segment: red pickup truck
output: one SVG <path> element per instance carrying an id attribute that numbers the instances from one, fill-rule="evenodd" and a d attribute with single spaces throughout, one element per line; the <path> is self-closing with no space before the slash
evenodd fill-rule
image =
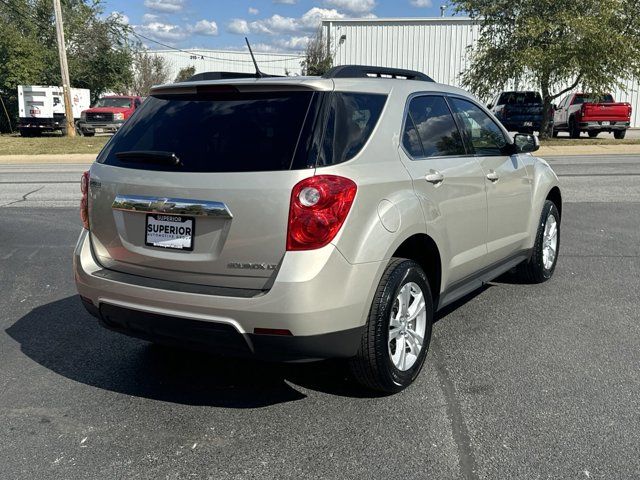
<path id="1" fill-rule="evenodd" d="M 77 122 L 77 126 L 83 135 L 88 136 L 92 136 L 98 133 L 115 133 L 122 125 L 142 103 L 142 98 L 137 96 L 105 96 L 100 98 L 92 108 L 85 110 L 81 113 L 81 119 Z"/>
<path id="2" fill-rule="evenodd" d="M 611 94 L 597 96 L 583 93 L 568 94 L 558 105 L 554 115 L 553 136 L 556 137 L 560 131 L 568 131 L 571 138 L 578 138 L 583 131 L 588 132 L 589 137 L 594 138 L 601 132 L 613 132 L 615 139 L 623 139 L 629 126 L 632 109 L 630 103 L 615 102 Z"/>

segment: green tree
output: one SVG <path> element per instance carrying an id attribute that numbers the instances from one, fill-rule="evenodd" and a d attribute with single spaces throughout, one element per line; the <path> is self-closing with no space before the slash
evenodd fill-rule
<path id="1" fill-rule="evenodd" d="M 317 76 L 321 76 L 333 66 L 333 59 L 327 43 L 322 36 L 321 30 L 318 30 L 314 36 L 308 42 L 305 53 L 305 58 L 301 63 L 302 71 L 303 75 Z"/>
<path id="2" fill-rule="evenodd" d="M 603 93 L 617 86 L 623 87 L 622 81 L 640 75 L 640 3 L 636 0 L 537 0 L 453 0 L 456 10 L 467 14 L 480 24 L 480 39 L 472 51 L 470 67 L 462 73 L 462 84 L 480 97 L 487 99 L 512 80 L 540 89 L 544 103 L 544 116 L 540 136 L 545 139 L 550 135 L 552 104 L 555 99 L 579 86 L 586 91 Z"/>
<path id="3" fill-rule="evenodd" d="M 169 79 L 168 67 L 166 61 L 163 57 L 148 52 L 143 50 L 136 53 L 134 61 L 135 67 L 135 73 L 132 85 L 133 92 L 141 96 L 148 96 L 150 89 L 155 85 L 166 83 Z"/>
<path id="4" fill-rule="evenodd" d="M 182 68 L 178 73 L 174 81 L 175 83 L 180 82 L 186 81 L 187 80 L 195 74 L 196 68 L 193 66 L 187 66 L 189 67 Z"/>
<path id="5" fill-rule="evenodd" d="M 93 101 L 106 91 L 126 91 L 132 80 L 132 61 L 135 45 L 130 40 L 130 28 L 119 14 L 104 17 L 103 0 L 63 0 L 62 5 L 66 44 L 72 87 L 90 88 Z M 0 3 L 0 93 L 12 117 L 17 118 L 17 85 L 24 84 L 61 85 L 61 80 L 53 14 L 53 3 L 49 0 L 7 0 Z M 3 114 L 0 118 L 0 129 L 6 131 L 8 126 Z"/>

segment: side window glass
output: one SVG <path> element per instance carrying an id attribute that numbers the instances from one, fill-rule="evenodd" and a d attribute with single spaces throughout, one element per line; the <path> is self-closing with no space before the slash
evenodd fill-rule
<path id="1" fill-rule="evenodd" d="M 423 149 L 418 135 L 418 132 L 410 112 L 409 113 L 406 118 L 403 136 L 403 144 L 405 148 L 412 157 L 423 157 L 424 155 Z"/>
<path id="2" fill-rule="evenodd" d="M 464 155 L 466 153 L 461 135 L 447 104 L 442 96 L 422 96 L 412 99 L 409 108 L 409 115 L 406 122 L 403 137 L 403 143 L 408 152 L 415 156 L 415 152 L 420 150 L 421 144 L 424 157 Z"/>
<path id="3" fill-rule="evenodd" d="M 489 116 L 477 106 L 471 102 L 456 98 L 451 98 L 451 103 L 459 118 L 466 137 L 473 147 L 476 154 L 486 156 L 502 155 L 502 150 L 508 143 L 503 132 Z"/>
<path id="4" fill-rule="evenodd" d="M 341 163 L 351 159 L 359 153 L 369 138 L 379 119 L 387 98 L 387 95 L 341 92 L 335 92 L 331 97 L 331 102 L 326 127 L 322 153 L 318 161 L 318 165 L 331 165 Z"/>

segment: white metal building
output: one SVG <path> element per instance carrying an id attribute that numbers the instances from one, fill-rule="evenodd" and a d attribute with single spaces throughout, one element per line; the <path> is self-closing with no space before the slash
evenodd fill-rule
<path id="1" fill-rule="evenodd" d="M 211 50 L 205 49 L 188 49 L 186 50 L 149 50 L 150 54 L 160 56 L 164 58 L 169 68 L 169 76 L 172 81 L 181 69 L 190 66 L 195 66 L 195 73 L 199 73 L 213 71 L 256 72 L 249 53 L 242 51 Z M 261 71 L 268 74 L 281 75 L 301 75 L 301 63 L 304 58 L 303 53 L 270 53 L 254 52 L 257 61 Z"/>
<path id="2" fill-rule="evenodd" d="M 335 65 L 356 64 L 412 69 L 424 72 L 438 82 L 460 86 L 460 74 L 468 65 L 468 50 L 478 38 L 479 28 L 471 19 L 458 17 L 431 18 L 359 19 L 324 20 L 322 24 L 323 38 L 329 42 Z M 640 85 L 638 81 L 626 81 L 625 90 L 616 89 L 611 92 L 617 101 L 629 102 L 633 108 L 631 123 L 632 127 L 640 127 Z M 496 85 L 496 93 L 514 85 Z"/>

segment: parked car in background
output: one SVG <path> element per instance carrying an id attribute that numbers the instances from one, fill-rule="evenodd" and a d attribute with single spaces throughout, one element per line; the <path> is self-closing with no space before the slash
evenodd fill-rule
<path id="1" fill-rule="evenodd" d="M 21 136 L 26 137 L 37 136 L 44 132 L 61 131 L 66 128 L 67 123 L 65 111 L 63 88 L 59 86 L 18 85 L 19 120 L 18 127 Z M 90 89 L 71 88 L 72 108 L 74 119 L 79 119 L 82 111 L 90 106 Z"/>
<path id="2" fill-rule="evenodd" d="M 571 138 L 578 138 L 581 132 L 586 131 L 591 138 L 595 138 L 601 132 L 613 132 L 615 139 L 623 139 L 630 124 L 632 109 L 631 104 L 624 102 L 615 102 L 612 94 L 596 95 L 585 93 L 574 93 L 564 97 L 557 106 L 554 117 L 553 137 L 557 136 L 558 132 L 563 131 L 569 132 Z"/>
<path id="3" fill-rule="evenodd" d="M 92 136 L 98 133 L 115 133 L 142 103 L 142 98 L 138 96 L 105 96 L 100 98 L 93 107 L 82 112 L 80 120 L 77 125 L 82 134 L 86 136 Z"/>
<path id="4" fill-rule="evenodd" d="M 534 131 L 539 131 L 543 115 L 543 103 L 541 95 L 535 91 L 503 91 L 495 96 L 494 98 L 487 106 L 490 110 L 500 121 L 508 131 L 513 131 L 523 133 L 531 133 Z"/>
<path id="5" fill-rule="evenodd" d="M 179 83 L 155 87 L 137 114 L 114 136 L 82 179 L 81 217 L 84 227 L 74 254 L 75 281 L 85 307 L 109 329 L 156 342 L 186 345 L 228 355 L 249 355 L 268 360 L 295 361 L 331 358 L 348 358 L 354 377 L 366 387 L 395 393 L 412 383 L 422 368 L 429 347 L 434 313 L 516 266 L 523 282 L 540 283 L 552 277 L 558 257 L 562 204 L 557 177 L 547 162 L 529 154 L 539 148 L 537 138 L 529 134 L 510 135 L 474 97 L 460 89 L 440 84 L 422 73 L 377 67 L 339 66 L 320 77 L 245 78 Z"/>

